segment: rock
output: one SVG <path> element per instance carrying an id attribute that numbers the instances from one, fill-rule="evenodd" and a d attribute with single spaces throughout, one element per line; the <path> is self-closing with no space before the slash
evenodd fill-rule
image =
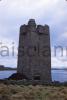
<path id="1" fill-rule="evenodd" d="M 24 75 L 19 73 L 15 73 L 13 74 L 7 79 L 12 80 L 20 80 L 27 79 L 25 80 L 29 79 Z"/>

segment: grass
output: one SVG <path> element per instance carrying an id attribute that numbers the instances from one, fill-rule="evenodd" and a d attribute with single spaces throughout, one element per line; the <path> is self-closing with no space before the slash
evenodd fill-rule
<path id="1" fill-rule="evenodd" d="M 29 85 L 30 86 L 18 85 L 13 85 L 9 84 L 11 85 L 0 84 L 0 100 L 67 100 L 67 87 L 63 86 L 58 87 L 52 86 L 43 86 L 39 85 L 35 86 Z"/>

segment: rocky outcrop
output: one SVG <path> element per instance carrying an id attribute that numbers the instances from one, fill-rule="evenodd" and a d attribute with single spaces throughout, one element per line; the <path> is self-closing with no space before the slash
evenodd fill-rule
<path id="1" fill-rule="evenodd" d="M 9 80 L 23 80 L 24 79 L 28 80 L 28 78 L 23 74 L 17 73 L 15 73 L 11 75 L 8 79 Z"/>

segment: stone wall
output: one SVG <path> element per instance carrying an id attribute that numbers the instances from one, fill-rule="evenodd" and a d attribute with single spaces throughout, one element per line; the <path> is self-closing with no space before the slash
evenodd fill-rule
<path id="1" fill-rule="evenodd" d="M 19 41 L 18 56 L 18 62 L 17 71 L 18 73 L 22 73 L 26 75 L 30 80 L 35 81 L 33 80 L 37 81 L 38 80 L 43 83 L 46 82 L 51 81 L 51 54 L 50 41 L 50 37 L 49 26 L 47 25 L 44 26 L 40 25 L 36 25 L 35 21 L 34 19 L 30 19 L 27 25 L 22 25 L 20 28 L 20 34 Z"/>

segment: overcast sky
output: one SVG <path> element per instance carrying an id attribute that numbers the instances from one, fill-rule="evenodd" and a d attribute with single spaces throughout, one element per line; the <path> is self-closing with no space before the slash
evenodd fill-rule
<path id="1" fill-rule="evenodd" d="M 50 26 L 50 30 L 51 44 L 51 48 L 52 58 L 51 56 L 52 62 L 52 67 L 58 67 L 56 68 L 60 67 L 59 68 L 63 67 L 67 67 L 67 53 L 66 55 L 67 51 L 67 1 L 65 0 L 1 0 L 0 3 L 0 65 L 2 65 L 2 64 L 9 67 L 16 67 L 17 65 L 17 51 L 19 36 L 19 31 L 20 25 L 25 24 L 27 24 L 28 20 L 32 18 L 35 19 L 37 24 L 43 24 L 41 25 L 48 24 Z M 8 56 L 6 57 L 2 57 L 1 54 L 1 46 L 5 46 L 5 45 L 9 47 L 9 58 Z M 62 46 L 63 48 L 63 57 L 60 57 L 59 53 L 62 53 L 59 51 L 57 52 L 57 56 L 55 58 L 54 53 L 54 47 L 57 46 Z M 15 49 L 15 54 L 16 55 L 12 56 L 12 49 L 13 45 Z M 14 45 L 13 43 L 14 41 Z"/>

